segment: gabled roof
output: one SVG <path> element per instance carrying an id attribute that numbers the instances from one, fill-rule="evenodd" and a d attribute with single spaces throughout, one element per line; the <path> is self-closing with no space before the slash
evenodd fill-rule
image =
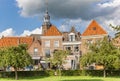
<path id="1" fill-rule="evenodd" d="M 51 26 L 50 27 L 43 35 L 44 36 L 61 36 L 63 34 L 53 25 Z"/>
<path id="2" fill-rule="evenodd" d="M 94 20 L 92 20 L 92 21 L 87 28 L 83 33 L 82 36 L 86 36 L 95 35 L 100 35 L 107 34 L 107 32 Z"/>
<path id="3" fill-rule="evenodd" d="M 20 44 L 28 44 L 28 48 L 32 43 L 33 39 L 32 37 L 4 37 L 0 39 L 0 47 L 4 47 L 17 46 Z"/>

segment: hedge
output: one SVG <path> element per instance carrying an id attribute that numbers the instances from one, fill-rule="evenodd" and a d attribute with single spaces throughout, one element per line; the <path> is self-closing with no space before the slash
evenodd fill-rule
<path id="1" fill-rule="evenodd" d="M 103 71 L 101 70 L 63 70 L 62 72 L 62 76 L 103 76 Z"/>
<path id="2" fill-rule="evenodd" d="M 53 76 L 54 75 L 54 71 L 52 70 L 48 70 L 50 71 L 47 70 L 45 71 L 18 71 L 18 76 L 21 77 L 26 77 L 39 76 Z M 0 72 L 0 77 L 14 77 L 15 76 L 15 72 L 13 71 L 11 72 Z"/>
<path id="3" fill-rule="evenodd" d="M 61 73 L 62 76 L 103 76 L 103 70 L 62 70 Z M 21 77 L 25 77 L 40 76 L 54 76 L 54 72 L 56 71 L 53 70 L 47 70 L 43 71 L 18 71 L 18 76 Z M 120 76 L 120 70 L 106 70 L 107 76 Z M 0 77 L 14 77 L 15 73 L 13 72 L 0 72 Z"/>

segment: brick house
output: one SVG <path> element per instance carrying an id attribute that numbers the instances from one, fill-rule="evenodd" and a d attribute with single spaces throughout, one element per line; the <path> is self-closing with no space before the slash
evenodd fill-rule
<path id="1" fill-rule="evenodd" d="M 98 23 L 94 20 L 92 20 L 92 21 L 88 26 L 81 36 L 81 38 L 82 46 L 81 44 L 82 54 L 84 54 L 88 51 L 88 47 L 87 44 L 96 42 L 102 39 L 106 36 L 108 36 L 108 34 Z"/>
<path id="2" fill-rule="evenodd" d="M 66 60 L 66 63 L 62 66 L 66 69 L 78 69 L 79 65 L 79 62 L 80 56 L 88 51 L 87 46 L 86 47 L 85 43 L 91 43 L 102 39 L 103 37 L 108 35 L 106 31 L 94 20 L 93 20 L 87 28 L 83 33 L 84 34 L 79 34 L 81 33 L 77 31 L 76 32 L 75 27 L 71 27 L 71 30 L 68 32 L 60 32 L 57 28 L 57 27 L 52 24 L 51 25 L 50 18 L 48 11 L 47 10 L 44 16 L 44 21 L 42 25 L 42 34 L 33 34 L 29 36 L 25 37 L 2 37 L 0 40 L 0 45 L 1 49 L 3 47 L 16 46 L 20 44 L 28 44 L 28 52 L 32 58 L 34 62 L 35 68 L 35 69 L 39 69 L 37 68 L 42 67 L 44 69 L 48 69 L 50 67 L 50 63 L 49 61 L 45 61 L 48 60 L 45 58 L 49 58 L 53 56 L 53 52 L 56 50 L 69 50 L 72 52 L 67 56 Z"/>
<path id="3" fill-rule="evenodd" d="M 94 20 L 92 20 L 92 21 L 88 26 L 81 36 L 81 42 L 82 42 L 81 46 L 82 54 L 87 54 L 85 53 L 89 52 L 89 44 L 95 44 L 93 43 L 97 42 L 101 40 L 106 36 L 108 36 L 108 33 Z M 94 62 L 93 64 L 92 64 L 88 67 L 86 68 L 91 69 L 97 69 L 98 70 L 103 69 L 103 66 L 95 64 Z"/>

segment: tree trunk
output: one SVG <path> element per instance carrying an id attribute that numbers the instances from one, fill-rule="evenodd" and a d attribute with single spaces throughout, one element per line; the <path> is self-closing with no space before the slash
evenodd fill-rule
<path id="1" fill-rule="evenodd" d="M 104 79 L 106 76 L 106 69 L 104 69 L 103 73 Z"/>
<path id="2" fill-rule="evenodd" d="M 61 66 L 59 64 L 58 68 L 59 76 L 61 76 Z"/>
<path id="3" fill-rule="evenodd" d="M 17 68 L 15 68 L 15 79 L 18 80 L 18 75 Z"/>
<path id="4" fill-rule="evenodd" d="M 6 67 L 4 65 L 3 70 L 6 71 Z"/>

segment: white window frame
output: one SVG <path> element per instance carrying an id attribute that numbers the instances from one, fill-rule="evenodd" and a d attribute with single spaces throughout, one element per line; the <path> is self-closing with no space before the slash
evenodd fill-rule
<path id="1" fill-rule="evenodd" d="M 79 45 L 74 45 L 74 47 L 73 48 L 75 49 L 73 49 L 75 53 L 76 52 L 80 52 L 79 51 Z M 76 50 L 76 46 L 78 49 L 78 50 Z"/>
<path id="2" fill-rule="evenodd" d="M 45 57 L 50 57 L 51 55 L 51 50 L 50 49 L 46 49 L 44 50 L 45 54 Z M 48 53 L 49 50 L 49 55 Z M 47 51 L 47 52 L 46 53 L 46 51 Z"/>
<path id="3" fill-rule="evenodd" d="M 38 48 L 36 46 L 34 49 L 34 54 L 38 54 Z"/>
<path id="4" fill-rule="evenodd" d="M 75 33 L 70 33 L 69 36 L 69 41 L 75 41 Z"/>
<path id="5" fill-rule="evenodd" d="M 50 47 L 50 40 L 46 40 L 48 41 L 45 41 L 45 47 Z"/>
<path id="6" fill-rule="evenodd" d="M 57 40 L 58 41 L 54 41 L 54 47 L 59 47 L 59 41 Z"/>
<path id="7" fill-rule="evenodd" d="M 93 42 L 93 40 L 87 40 L 88 45 L 89 44 L 92 44 Z"/>

